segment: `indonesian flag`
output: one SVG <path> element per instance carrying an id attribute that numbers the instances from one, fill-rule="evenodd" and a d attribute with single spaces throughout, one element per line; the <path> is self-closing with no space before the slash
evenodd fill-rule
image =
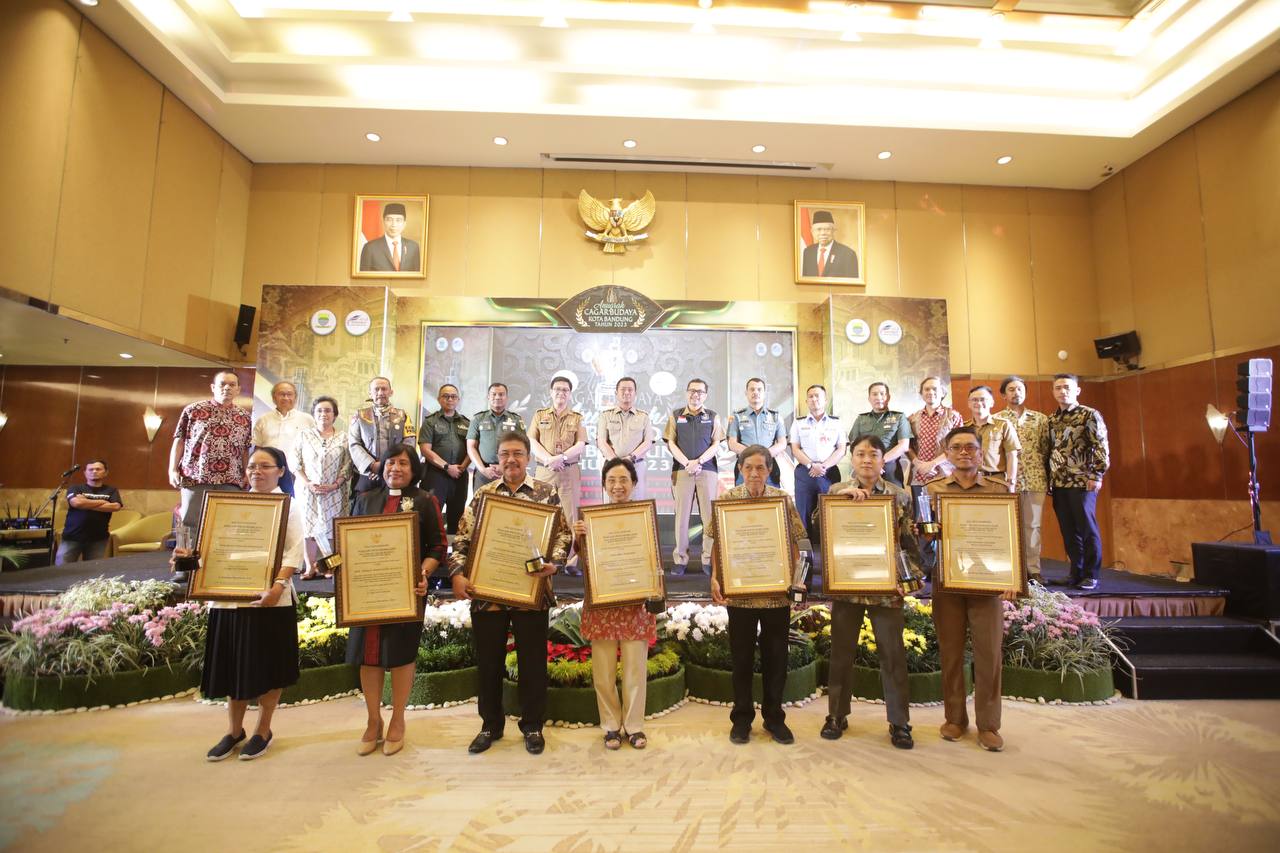
<path id="1" fill-rule="evenodd" d="M 366 199 L 362 202 L 360 244 L 358 250 L 362 250 L 367 242 L 381 238 L 383 234 L 381 213 L 382 203 L 375 199 Z"/>
<path id="2" fill-rule="evenodd" d="M 813 245 L 814 239 L 811 233 L 811 224 L 812 210 L 806 207 L 799 208 L 800 222 L 800 233 L 803 246 Z"/>

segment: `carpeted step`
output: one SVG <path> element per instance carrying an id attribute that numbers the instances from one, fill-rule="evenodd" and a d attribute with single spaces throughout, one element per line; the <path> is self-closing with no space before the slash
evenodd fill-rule
<path id="1" fill-rule="evenodd" d="M 1256 622 L 1226 617 L 1127 617 L 1111 622 L 1119 647 L 1137 654 L 1219 654 L 1257 652 L 1264 653 L 1272 643 Z M 1280 654 L 1280 645 L 1275 649 Z"/>
<path id="2" fill-rule="evenodd" d="M 1137 699 L 1175 699 L 1280 698 L 1280 656 L 1256 652 L 1229 654 L 1126 654 L 1137 673 Z M 1124 694 L 1132 695 L 1130 678 L 1117 672 L 1117 680 Z"/>

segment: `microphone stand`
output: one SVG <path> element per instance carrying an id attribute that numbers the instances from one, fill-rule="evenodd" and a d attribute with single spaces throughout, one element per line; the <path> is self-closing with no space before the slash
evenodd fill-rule
<path id="1" fill-rule="evenodd" d="M 46 507 L 51 507 L 51 514 L 49 524 L 49 565 L 53 565 L 55 560 L 56 524 L 57 499 L 59 495 L 67 486 L 74 472 L 64 476 L 59 484 L 54 488 L 41 506 L 28 519 L 28 527 L 32 528 L 32 522 L 40 517 Z"/>

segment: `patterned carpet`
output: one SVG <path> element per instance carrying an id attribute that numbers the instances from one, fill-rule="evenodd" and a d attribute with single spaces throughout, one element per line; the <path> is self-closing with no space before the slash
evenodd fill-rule
<path id="1" fill-rule="evenodd" d="M 274 745 L 261 761 L 206 764 L 202 754 L 221 734 L 223 711 L 184 700 L 60 717 L 0 717 L 0 849 L 64 850 L 483 851 L 616 851 L 1035 850 L 1274 850 L 1280 826 L 1280 701 L 1131 702 L 1084 708 L 1005 703 L 1005 753 L 984 754 L 971 737 L 953 745 L 937 738 L 941 708 L 913 709 L 918 747 L 907 753 L 888 746 L 882 706 L 855 704 L 850 731 L 836 744 L 819 739 L 825 699 L 788 713 L 798 741 L 790 748 L 770 743 L 757 727 L 751 745 L 734 747 L 727 739 L 727 709 L 693 704 L 648 724 L 649 750 L 605 753 L 596 730 L 547 729 L 547 753 L 529 757 L 511 723 L 505 739 L 483 756 L 469 756 L 464 748 L 478 727 L 474 705 L 410 714 L 408 747 L 396 757 L 354 755 L 364 713 L 356 698 L 279 711 Z"/>

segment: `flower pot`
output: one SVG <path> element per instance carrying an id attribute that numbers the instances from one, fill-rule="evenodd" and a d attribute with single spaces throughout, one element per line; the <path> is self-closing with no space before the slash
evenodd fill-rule
<path id="1" fill-rule="evenodd" d="M 359 687 L 359 666 L 343 664 L 300 669 L 298 681 L 293 685 L 284 689 L 280 700 L 280 704 L 292 704 L 308 700 L 322 699 L 327 696 L 334 696 L 347 693 Z"/>
<path id="2" fill-rule="evenodd" d="M 201 672 L 197 669 L 187 670 L 154 667 L 99 676 L 37 677 L 11 676 L 5 680 L 3 698 L 4 706 L 16 710 L 56 710 L 121 705 L 188 691 L 199 684 Z"/>
<path id="3" fill-rule="evenodd" d="M 730 671 L 708 668 L 686 661 L 686 682 L 689 694 L 694 697 L 709 701 L 733 703 L 732 675 Z M 817 691 L 818 662 L 816 659 L 801 667 L 788 671 L 783 694 L 783 702 L 793 702 L 808 698 Z M 753 673 L 753 700 L 758 704 L 763 698 L 762 673 Z"/>
<path id="4" fill-rule="evenodd" d="M 408 701 L 409 705 L 439 705 L 466 701 L 476 697 L 478 693 L 478 669 L 473 666 L 460 669 L 435 672 L 416 672 Z M 384 679 L 382 698 L 382 704 L 389 706 L 391 702 L 391 682 L 389 672 Z"/>
<path id="5" fill-rule="evenodd" d="M 1004 696 L 1080 703 L 1104 700 L 1112 697 L 1115 691 L 1112 668 L 1106 667 L 1080 674 L 1019 668 L 1007 665 L 1003 667 L 1001 692 Z"/>
<path id="6" fill-rule="evenodd" d="M 575 723 L 600 724 L 595 687 L 548 687 L 546 720 Z M 646 690 L 645 715 L 654 714 L 668 709 L 679 703 L 685 696 L 685 668 L 681 667 L 671 674 L 648 680 Z M 506 714 L 519 715 L 520 708 L 517 682 L 504 678 L 503 689 L 503 706 Z"/>
<path id="7" fill-rule="evenodd" d="M 914 704 L 933 703 L 939 702 L 943 699 L 941 671 L 920 673 L 908 673 L 909 702 Z M 852 695 L 857 698 L 873 700 L 884 700 L 884 694 L 879 669 L 854 665 Z M 964 669 L 966 696 L 973 691 L 973 683 L 971 668 L 967 663 Z"/>

